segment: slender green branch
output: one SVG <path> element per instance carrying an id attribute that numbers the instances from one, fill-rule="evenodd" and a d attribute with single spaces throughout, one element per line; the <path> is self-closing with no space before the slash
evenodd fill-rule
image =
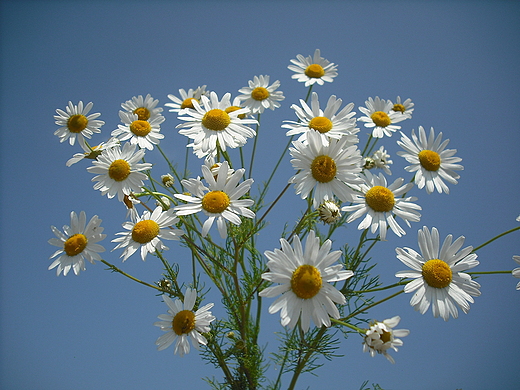
<path id="1" fill-rule="evenodd" d="M 379 301 L 373 303 L 364 307 L 362 307 L 350 314 L 342 320 L 348 320 L 346 319 L 352 318 L 371 308 L 391 299 L 403 293 L 405 291 L 403 290 L 400 291 L 389 296 Z"/>
<path id="2" fill-rule="evenodd" d="M 473 252 L 475 252 L 494 241 L 501 237 L 518 230 L 520 230 L 520 226 L 517 227 L 512 229 L 511 229 L 498 235 L 487 241 L 481 245 L 473 249 Z"/>
<path id="3" fill-rule="evenodd" d="M 363 329 L 362 329 L 350 324 L 343 321 L 338 320 L 331 317 L 330 320 L 335 323 L 340 325 L 348 327 L 358 332 L 358 333 L 365 334 L 367 330 Z"/>
<path id="4" fill-rule="evenodd" d="M 125 276 L 130 279 L 148 287 L 150 287 L 157 290 L 161 292 L 168 292 L 155 285 L 150 284 L 130 275 L 127 273 L 123 271 L 114 265 L 102 259 L 100 261 L 109 267 L 111 271 L 117 272 Z"/>

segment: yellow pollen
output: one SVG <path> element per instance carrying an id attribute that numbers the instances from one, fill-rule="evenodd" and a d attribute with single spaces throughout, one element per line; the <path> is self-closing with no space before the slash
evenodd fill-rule
<path id="1" fill-rule="evenodd" d="M 405 112 L 405 108 L 404 105 L 400 104 L 394 104 L 393 108 L 392 109 L 393 111 L 398 112 L 404 113 Z"/>
<path id="2" fill-rule="evenodd" d="M 225 109 L 225 112 L 229 114 L 230 113 L 236 111 L 240 109 L 242 109 L 242 107 L 236 106 L 230 106 Z M 240 114 L 239 113 L 238 118 L 243 119 L 245 119 L 246 115 L 247 114 Z"/>
<path id="3" fill-rule="evenodd" d="M 371 118 L 376 125 L 380 127 L 385 127 L 391 124 L 391 120 L 387 113 L 380 111 L 375 111 L 371 116 Z"/>
<path id="4" fill-rule="evenodd" d="M 304 73 L 309 77 L 312 78 L 320 78 L 324 76 L 325 72 L 322 66 L 318 64 L 310 64 L 306 69 Z"/>
<path id="5" fill-rule="evenodd" d="M 64 249 L 65 253 L 69 256 L 75 256 L 79 254 L 86 248 L 88 241 L 85 235 L 81 234 L 74 234 L 65 241 L 64 245 Z"/>
<path id="6" fill-rule="evenodd" d="M 219 131 L 224 130 L 231 122 L 229 115 L 225 111 L 218 109 L 213 109 L 207 112 L 206 112 L 202 119 L 202 125 L 210 130 Z"/>
<path id="7" fill-rule="evenodd" d="M 109 166 L 108 173 L 109 177 L 116 181 L 122 181 L 124 180 L 130 175 L 131 171 L 129 163 L 125 160 L 121 159 L 118 159 L 111 163 L 110 168 Z"/>
<path id="8" fill-rule="evenodd" d="M 203 196 L 202 202 L 202 208 L 208 212 L 213 214 L 217 214 L 222 212 L 227 209 L 230 203 L 230 199 L 226 193 L 221 191 L 212 191 Z"/>
<path id="9" fill-rule="evenodd" d="M 79 133 L 84 130 L 87 126 L 88 124 L 88 120 L 84 115 L 78 114 L 77 115 L 73 115 L 68 119 L 67 123 L 67 127 L 71 133 Z"/>
<path id="10" fill-rule="evenodd" d="M 321 183 L 326 183 L 331 181 L 335 178 L 337 169 L 335 161 L 330 157 L 325 155 L 321 155 L 316 157 L 311 164 L 311 171 L 313 178 L 317 181 Z"/>
<path id="11" fill-rule="evenodd" d="M 270 95 L 269 91 L 266 88 L 262 87 L 257 87 L 252 91 L 251 96 L 254 100 L 261 101 L 267 99 Z"/>
<path id="12" fill-rule="evenodd" d="M 149 134 L 152 129 L 150 123 L 145 120 L 135 120 L 137 121 L 133 121 L 130 125 L 130 129 L 132 133 L 138 136 L 144 137 Z"/>
<path id="13" fill-rule="evenodd" d="M 317 116 L 317 117 L 312 118 L 308 126 L 310 128 L 320 132 L 321 133 L 325 133 L 331 130 L 333 126 L 333 124 L 329 118 L 321 116 Z"/>
<path id="14" fill-rule="evenodd" d="M 426 170 L 431 171 L 436 171 L 440 168 L 441 160 L 439 154 L 433 151 L 429 150 L 422 150 L 418 155 L 419 160 L 421 164 Z"/>
<path id="15" fill-rule="evenodd" d="M 372 208 L 375 212 L 388 212 L 392 210 L 394 206 L 395 202 L 394 195 L 392 191 L 385 187 L 381 186 L 375 186 L 368 190 L 365 196 L 365 200 L 368 206 Z"/>
<path id="16" fill-rule="evenodd" d="M 132 239 L 137 242 L 141 244 L 147 243 L 151 241 L 160 233 L 160 228 L 156 221 L 150 220 L 142 220 L 144 221 L 137 222 L 134 226 L 132 230 Z"/>
<path id="17" fill-rule="evenodd" d="M 195 315 L 192 311 L 188 310 L 183 310 L 178 312 L 173 319 L 172 323 L 172 327 L 175 333 L 179 336 L 183 334 L 187 334 L 191 332 L 191 331 L 195 329 Z"/>
<path id="18" fill-rule="evenodd" d="M 309 299 L 314 297 L 320 290 L 322 286 L 322 280 L 321 275 L 318 269 L 311 265 L 301 265 L 294 271 L 291 280 L 291 288 L 297 297 L 304 299 Z"/>
<path id="19" fill-rule="evenodd" d="M 452 279 L 452 273 L 451 269 L 447 263 L 441 260 L 437 259 L 433 259 L 428 261 L 423 265 L 422 270 L 422 275 L 426 283 L 430 286 L 436 288 L 442 288 L 446 287 L 451 283 Z"/>
<path id="20" fill-rule="evenodd" d="M 193 100 L 197 101 L 198 103 L 198 100 L 194 98 L 186 98 L 181 104 L 181 109 L 188 108 L 194 109 Z"/>
<path id="21" fill-rule="evenodd" d="M 133 113 L 137 115 L 139 120 L 143 121 L 147 121 L 150 117 L 150 111 L 145 107 L 139 107 L 134 110 Z"/>
<path id="22" fill-rule="evenodd" d="M 391 333 L 383 330 L 383 332 L 380 337 L 381 341 L 384 343 L 391 341 Z"/>

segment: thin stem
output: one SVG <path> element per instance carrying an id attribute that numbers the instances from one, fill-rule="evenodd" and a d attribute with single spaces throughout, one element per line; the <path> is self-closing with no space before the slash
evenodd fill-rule
<path id="1" fill-rule="evenodd" d="M 343 321 L 338 320 L 333 318 L 330 318 L 331 322 L 333 322 L 340 325 L 348 327 L 358 332 L 358 333 L 365 334 L 366 332 L 366 330 L 362 329 L 350 324 Z"/>
<path id="2" fill-rule="evenodd" d="M 250 167 L 249 166 L 248 178 L 251 178 L 255 154 L 256 150 L 257 142 L 259 136 L 260 120 L 260 113 L 258 113 L 257 116 L 256 135 L 254 139 L 253 148 L 251 156 Z"/>
<path id="3" fill-rule="evenodd" d="M 153 288 L 161 292 L 168 292 L 157 286 L 150 284 L 130 275 L 127 273 L 123 271 L 114 265 L 102 259 L 100 261 L 109 267 L 113 272 L 117 272 L 125 276 L 130 279 L 146 286 L 149 287 Z"/>
<path id="4" fill-rule="evenodd" d="M 359 314 L 371 308 L 380 304 L 397 296 L 403 293 L 405 291 L 403 290 L 400 291 L 389 296 L 379 301 L 378 301 L 366 306 L 367 307 L 362 307 L 360 308 L 343 319 L 344 320 L 354 317 Z"/>
<path id="5" fill-rule="evenodd" d="M 499 238 L 515 231 L 520 230 L 520 226 L 517 227 L 512 229 L 511 229 L 498 235 L 479 246 L 473 249 L 473 252 L 475 252 L 494 241 Z"/>

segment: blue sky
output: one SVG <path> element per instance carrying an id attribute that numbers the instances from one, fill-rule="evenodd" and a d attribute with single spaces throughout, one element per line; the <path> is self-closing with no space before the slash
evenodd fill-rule
<path id="1" fill-rule="evenodd" d="M 520 81 L 520 2 L 504 1 L 447 2 L 251 1 L 132 2 L 120 1 L 2 1 L 1 6 L 1 157 L 0 358 L 0 388 L 5 389 L 63 389 L 206 388 L 200 377 L 222 376 L 193 353 L 180 359 L 171 348 L 157 353 L 154 342 L 163 332 L 151 325 L 167 306 L 151 290 L 105 270 L 103 264 L 88 264 L 85 273 L 58 277 L 47 269 L 54 249 L 46 241 L 53 236 L 49 226 L 69 224 L 69 212 L 85 210 L 88 217 L 98 214 L 109 237 L 103 242 L 108 260 L 120 266 L 119 253 L 109 241 L 121 228 L 126 211 L 93 189 L 87 162 L 68 168 L 64 164 L 79 148 L 60 143 L 55 135 L 54 112 L 70 101 L 92 102 L 106 124 L 97 140 L 102 142 L 117 125 L 120 104 L 135 95 L 151 93 L 163 105 L 171 93 L 205 84 L 220 95 L 230 91 L 234 96 L 255 75 L 266 74 L 279 81 L 286 97 L 280 109 L 264 113 L 254 178 L 259 183 L 266 179 L 274 163 L 271 150 L 286 144 L 282 121 L 296 119 L 289 106 L 305 96 L 306 88 L 292 79 L 287 65 L 297 54 L 310 55 L 319 47 L 324 57 L 339 65 L 335 82 L 314 89 L 325 101 L 332 93 L 359 108 L 369 96 L 412 98 L 415 104 L 414 118 L 401 124 L 406 135 L 421 126 L 443 132 L 465 165 L 458 185 L 450 187 L 450 195 L 414 191 L 423 210 L 421 219 L 401 239 L 390 233 L 388 242 L 380 243 L 372 255 L 385 283 L 397 281 L 393 274 L 405 268 L 395 257 L 395 246 L 417 248 L 417 230 L 424 225 L 437 227 L 442 235 L 466 236 L 466 245 L 477 246 L 501 232 L 517 226 L 519 182 L 518 167 Z M 370 311 L 368 317 L 381 320 L 400 314 L 400 328 L 411 329 L 392 365 L 382 357 L 363 354 L 359 336 L 342 342 L 340 352 L 346 356 L 328 362 L 312 376 L 303 376 L 298 387 L 358 389 L 366 379 L 387 389 L 515 389 L 520 381 L 517 352 L 520 345 L 515 326 L 519 320 L 520 292 L 515 291 L 517 280 L 506 274 L 479 278 L 482 292 L 467 315 L 447 321 L 414 311 L 406 294 Z M 513 254 L 520 254 L 517 232 L 479 251 L 480 271 L 514 269 Z M 294 219 L 306 203 L 289 190 L 261 240 L 261 251 L 275 249 L 284 221 Z M 176 115 L 165 112 L 163 149 L 181 164 L 186 140 L 175 131 Z M 135 254 L 124 265 L 126 271 L 153 282 L 162 271 L 153 257 L 143 263 Z M 405 163 L 397 154 L 396 135 L 382 142 L 391 153 L 395 166 L 391 180 L 403 175 Z M 266 304 L 264 343 L 274 344 L 280 316 L 269 316 Z M 294 172 L 287 156 L 273 185 L 271 200 Z M 335 241 L 334 250 L 359 236 L 353 225 Z M 184 252 L 173 242 L 167 254 L 182 264 Z M 147 153 L 147 161 L 160 161 L 159 153 Z M 189 167 L 196 173 L 199 165 L 193 157 Z"/>

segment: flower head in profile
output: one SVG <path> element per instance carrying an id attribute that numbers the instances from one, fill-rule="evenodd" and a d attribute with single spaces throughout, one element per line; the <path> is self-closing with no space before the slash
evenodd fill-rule
<path id="1" fill-rule="evenodd" d="M 176 340 L 174 354 L 179 354 L 181 357 L 190 352 L 190 346 L 188 340 L 188 335 L 191 340 L 192 345 L 197 349 L 202 345 L 207 345 L 207 340 L 202 334 L 210 331 L 210 323 L 216 319 L 209 310 L 215 305 L 211 302 L 195 311 L 193 310 L 197 299 L 197 291 L 188 287 L 184 296 L 184 303 L 179 299 L 173 300 L 166 295 L 161 296 L 168 307 L 168 314 L 164 314 L 157 316 L 161 321 L 154 322 L 154 326 L 158 326 L 162 331 L 167 332 L 158 338 L 155 343 L 159 351 L 168 348 Z"/>
<path id="2" fill-rule="evenodd" d="M 401 100 L 400 96 L 397 96 L 396 103 L 394 104 L 393 102 L 392 111 L 399 112 L 400 112 L 409 118 L 411 118 L 414 110 L 414 104 L 410 98 L 406 99 L 403 103 Z"/>
<path id="3" fill-rule="evenodd" d="M 120 141 L 116 138 L 112 137 L 105 143 L 103 142 L 96 146 L 90 147 L 85 144 L 80 144 L 85 153 L 78 153 L 74 154 L 72 158 L 71 158 L 66 162 L 66 166 L 69 167 L 74 164 L 84 159 L 85 158 L 94 160 L 100 155 L 103 150 L 112 148 L 119 145 Z"/>
<path id="4" fill-rule="evenodd" d="M 268 108 L 272 110 L 279 108 L 281 104 L 279 102 L 285 99 L 282 92 L 277 90 L 280 85 L 280 81 L 276 80 L 273 84 L 269 85 L 270 76 L 266 75 L 262 75 L 258 76 L 254 76 L 253 80 L 249 80 L 248 87 L 243 87 L 238 91 L 242 94 L 237 96 L 245 107 L 249 108 L 252 114 L 260 114 L 264 112 L 264 110 Z"/>
<path id="5" fill-rule="evenodd" d="M 79 218 L 73 210 L 70 215 L 71 224 L 63 226 L 63 233 L 55 227 L 51 225 L 51 229 L 57 238 L 52 238 L 47 242 L 60 248 L 49 259 L 57 257 L 48 268 L 49 270 L 57 267 L 57 275 L 59 276 L 62 271 L 65 277 L 71 269 L 72 269 L 77 276 L 81 271 L 86 269 L 85 264 L 85 259 L 92 263 L 96 260 L 102 260 L 98 253 L 106 251 L 98 242 L 104 239 L 106 235 L 102 233 L 104 229 L 100 225 L 102 221 L 97 215 L 93 216 L 87 224 L 85 211 L 80 211 Z"/>
<path id="6" fill-rule="evenodd" d="M 76 105 L 69 101 L 66 112 L 60 109 L 56 109 L 55 123 L 61 127 L 53 133 L 58 136 L 61 142 L 69 140 L 70 145 L 74 145 L 77 138 L 79 144 L 86 147 L 85 138 L 91 138 L 92 134 L 101 132 L 100 127 L 106 122 L 96 119 L 102 114 L 98 113 L 95 113 L 88 115 L 94 104 L 90 102 L 84 107 L 82 100 Z"/>
<path id="7" fill-rule="evenodd" d="M 318 215 L 321 221 L 326 224 L 331 224 L 336 222 L 341 219 L 341 212 L 339 206 L 333 201 L 327 200 L 321 204 L 318 208 Z"/>
<path id="8" fill-rule="evenodd" d="M 376 353 L 384 355 L 392 364 L 396 362 L 391 355 L 389 355 L 387 351 L 391 348 L 397 352 L 399 347 L 403 345 L 403 341 L 397 337 L 406 337 L 410 332 L 406 329 L 393 329 L 400 321 L 400 316 L 396 316 L 381 322 L 375 320 L 370 324 L 370 328 L 366 332 L 363 345 L 363 352 L 369 352 L 372 358 L 376 355 Z"/>
<path id="9" fill-rule="evenodd" d="M 448 139 L 441 143 L 442 139 L 442 131 L 435 137 L 434 129 L 430 128 L 430 133 L 428 138 L 423 127 L 419 125 L 419 137 L 417 137 L 412 129 L 412 140 L 402 133 L 402 137 L 400 141 L 396 142 L 405 150 L 396 153 L 405 158 L 411 165 L 404 168 L 409 172 L 415 172 L 414 180 L 420 190 L 425 187 L 428 194 L 436 190 L 440 193 L 444 192 L 449 194 L 449 187 L 443 182 L 446 181 L 451 184 L 457 184 L 459 176 L 454 170 L 464 170 L 462 165 L 458 164 L 462 159 L 453 155 L 458 151 L 455 149 L 445 149 L 450 140 Z"/>
<path id="10" fill-rule="evenodd" d="M 513 269 L 512 272 L 513 277 L 518 278 L 520 278 L 520 267 Z M 520 257 L 519 255 L 515 255 L 514 254 L 513 259 L 516 263 L 520 264 Z M 520 283 L 519 281 L 516 287 L 516 290 L 520 290 Z"/>
<path id="11" fill-rule="evenodd" d="M 297 55 L 297 59 L 292 59 L 289 61 L 293 64 L 287 67 L 292 71 L 296 73 L 290 77 L 300 82 L 304 82 L 306 87 L 315 84 L 322 85 L 326 82 L 332 82 L 333 78 L 337 76 L 337 65 L 328 61 L 327 59 L 321 57 L 319 49 L 316 49 L 313 56 L 309 56 L 305 57 L 300 54 Z"/>
<path id="12" fill-rule="evenodd" d="M 473 248 L 469 246 L 461 250 L 465 237 L 461 236 L 453 242 L 452 234 L 446 237 L 441 248 L 438 230 L 434 226 L 430 232 L 425 226 L 418 231 L 418 241 L 421 254 L 410 248 L 396 248 L 397 258 L 412 269 L 404 271 L 397 272 L 396 277 L 414 279 L 404 287 L 405 293 L 416 291 L 411 299 L 410 304 L 423 315 L 431 305 L 434 317 L 442 317 L 446 322 L 451 315 L 454 319 L 458 317 L 457 305 L 466 313 L 470 310 L 469 304 L 474 302 L 472 297 L 480 295 L 480 285 L 467 274 L 463 272 L 478 265 L 477 255 L 473 252 Z"/>
<path id="13" fill-rule="evenodd" d="M 165 103 L 165 106 L 170 107 L 169 112 L 176 112 L 178 113 L 182 110 L 189 108 L 194 109 L 193 100 L 194 100 L 201 104 L 201 96 L 207 96 L 209 92 L 206 92 L 206 85 L 197 87 L 196 89 L 189 88 L 188 92 L 183 89 L 179 89 L 180 98 L 172 94 L 169 94 L 168 97 L 174 103 Z"/>
<path id="14" fill-rule="evenodd" d="M 111 134 L 113 138 L 116 137 L 121 141 L 129 140 L 130 144 L 136 144 L 143 149 L 153 150 L 154 146 L 159 144 L 160 140 L 164 138 L 164 135 L 160 133 L 160 124 L 166 119 L 161 115 L 155 116 L 147 120 L 138 119 L 138 115 L 134 113 L 122 111 L 119 111 L 119 115 L 123 125 L 118 125 L 118 129 L 113 130 Z"/>
<path id="15" fill-rule="evenodd" d="M 365 122 L 365 127 L 369 128 L 373 128 L 372 135 L 375 138 L 381 138 L 386 135 L 386 136 L 391 137 L 394 132 L 400 129 L 400 126 L 394 125 L 408 118 L 408 117 L 401 112 L 392 110 L 393 106 L 392 102 L 389 100 L 387 101 L 376 96 L 375 100 L 370 97 L 365 103 L 367 107 L 359 107 L 359 109 L 365 116 L 360 117 L 359 121 Z"/>
<path id="16" fill-rule="evenodd" d="M 148 93 L 144 99 L 142 95 L 132 97 L 132 99 L 125 102 L 120 105 L 127 113 L 137 115 L 137 120 L 143 121 L 156 122 L 158 118 L 162 116 L 163 107 L 157 107 L 159 100 L 154 98 Z M 160 124 L 164 119 L 159 122 Z"/>
<path id="17" fill-rule="evenodd" d="M 343 294 L 334 287 L 332 283 L 350 278 L 354 273 L 349 270 L 344 270 L 343 265 L 339 264 L 332 265 L 341 257 L 342 251 L 329 252 L 333 243 L 328 239 L 320 247 L 320 240 L 311 229 L 307 238 L 304 250 L 298 236 L 293 237 L 293 248 L 285 238 L 280 238 L 281 248 L 273 251 L 266 251 L 265 255 L 269 260 L 267 264 L 269 271 L 261 275 L 263 279 L 278 284 L 266 288 L 260 292 L 260 296 L 271 298 L 281 295 L 269 306 L 269 313 L 273 314 L 280 311 L 281 324 L 293 329 L 299 321 L 303 332 L 309 331 L 311 318 L 316 326 L 331 326 L 330 316 L 338 320 L 340 314 L 335 304 L 345 304 L 346 300 Z"/>

